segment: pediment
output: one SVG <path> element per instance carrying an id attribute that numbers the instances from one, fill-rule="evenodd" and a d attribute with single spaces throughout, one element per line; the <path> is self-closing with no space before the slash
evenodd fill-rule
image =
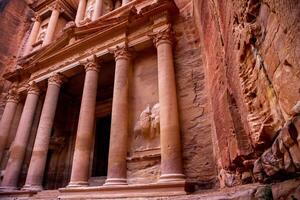
<path id="1" fill-rule="evenodd" d="M 75 26 L 74 22 L 68 23 L 57 39 L 48 45 L 40 49 L 33 53 L 30 57 L 26 57 L 23 59 L 19 60 L 19 64 L 22 65 L 30 62 L 30 65 L 35 65 L 41 60 L 50 56 L 58 51 L 64 51 L 62 50 L 72 43 L 72 39 L 76 39 L 76 43 L 81 41 L 86 38 L 90 38 L 102 32 L 104 32 L 123 23 L 129 23 L 130 19 L 133 15 L 137 15 L 135 7 L 132 7 L 130 10 L 117 17 L 113 16 L 108 18 L 100 19 L 96 21 L 88 23 L 84 25 L 77 27 Z"/>

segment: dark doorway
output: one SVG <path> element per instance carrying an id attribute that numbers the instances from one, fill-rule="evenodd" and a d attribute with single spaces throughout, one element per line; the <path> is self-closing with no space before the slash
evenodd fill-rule
<path id="1" fill-rule="evenodd" d="M 107 176 L 108 161 L 109 145 L 110 135 L 111 119 L 111 115 L 107 115 L 109 116 L 98 118 L 97 117 L 96 124 L 95 142 L 94 149 L 93 163 L 92 172 L 92 176 L 95 177 L 103 176 Z"/>

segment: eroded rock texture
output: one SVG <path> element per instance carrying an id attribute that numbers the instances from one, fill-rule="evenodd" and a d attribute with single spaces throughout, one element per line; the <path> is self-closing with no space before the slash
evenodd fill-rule
<path id="1" fill-rule="evenodd" d="M 0 3 L 0 27 L 2 27 L 0 30 L 0 76 L 1 74 L 0 83 L 0 113 L 4 112 L 3 111 L 5 97 L 10 86 L 9 82 L 4 80 L 2 77 L 3 74 L 6 69 L 15 64 L 20 50 L 20 46 L 23 46 L 22 42 L 25 35 L 30 25 L 29 21 L 32 14 L 25 1 L 13 0 L 2 0 Z"/>
<path id="2" fill-rule="evenodd" d="M 220 158 L 219 167 L 229 170 L 246 171 L 249 163 L 244 160 L 250 160 L 257 157 L 266 149 L 271 146 L 278 133 L 292 114 L 291 110 L 300 98 L 299 89 L 300 85 L 299 76 L 299 24 L 300 4 L 298 0 L 280 1 L 255 0 L 223 1 L 214 0 L 204 1 L 194 1 L 195 7 L 196 20 L 202 40 L 201 41 L 206 63 L 207 83 L 209 85 L 216 131 L 216 141 Z"/>

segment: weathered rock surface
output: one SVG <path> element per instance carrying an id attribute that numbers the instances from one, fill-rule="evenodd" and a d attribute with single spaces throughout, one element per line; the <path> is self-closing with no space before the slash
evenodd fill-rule
<path id="1" fill-rule="evenodd" d="M 270 181 L 270 178 L 274 178 L 285 179 L 291 176 L 291 177 L 296 176 L 300 174 L 300 145 L 299 147 L 300 139 L 300 134 L 299 130 L 300 124 L 300 117 L 299 113 L 286 123 L 284 127 L 280 130 L 278 135 L 274 141 L 271 147 L 264 152 L 259 159 L 255 160 L 254 166 L 253 173 L 256 180 L 260 182 Z"/>
<path id="2" fill-rule="evenodd" d="M 2 78 L 3 73 L 10 67 L 16 64 L 16 61 L 20 51 L 23 44 L 24 36 L 26 35 L 30 25 L 29 21 L 32 14 L 25 1 L 13 0 L 4 0 L 0 2 L 0 27 L 2 27 L 0 30 L 0 91 L 0 115 L 2 115 L 3 110 L 5 101 L 5 97 L 9 88 L 10 83 Z"/>
<path id="3" fill-rule="evenodd" d="M 220 167 L 231 170 L 241 167 L 247 168 L 242 164 L 244 160 L 256 158 L 260 153 L 271 145 L 277 133 L 291 116 L 291 109 L 300 98 L 299 89 L 300 85 L 298 64 L 299 60 L 299 30 L 300 26 L 299 21 L 300 5 L 298 0 L 280 1 L 270 1 L 264 0 L 220 1 L 216 0 L 204 1 L 195 1 L 195 8 L 196 20 L 200 34 L 202 49 L 205 57 L 206 73 L 208 79 L 207 83 L 210 91 L 213 114 L 216 130 L 216 140 L 220 157 Z"/>

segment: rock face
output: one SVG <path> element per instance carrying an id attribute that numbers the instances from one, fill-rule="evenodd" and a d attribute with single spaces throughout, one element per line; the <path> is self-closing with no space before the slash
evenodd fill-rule
<path id="1" fill-rule="evenodd" d="M 201 38 L 201 43 L 205 58 L 206 71 L 208 79 L 207 83 L 210 91 L 214 119 L 216 130 L 216 141 L 220 160 L 219 167 L 230 170 L 247 167 L 242 163 L 246 160 L 255 158 L 271 145 L 277 135 L 277 131 L 281 129 L 285 123 L 292 115 L 291 110 L 300 98 L 299 89 L 300 85 L 298 64 L 299 60 L 299 22 L 300 4 L 297 0 L 283 1 L 268 1 L 262 0 L 224 1 L 213 0 L 209 1 L 194 1 L 195 7 L 196 21 Z"/>
<path id="2" fill-rule="evenodd" d="M 7 70 L 10 66 L 15 65 L 18 55 L 21 50 L 20 48 L 23 44 L 24 36 L 26 37 L 27 31 L 29 29 L 30 25 L 29 21 L 32 14 L 25 1 L 11 0 L 4 0 L 0 2 L 0 16 L 1 18 L 0 23 L 0 27 L 4 27 L 6 28 L 1 28 L 0 33 L 0 76 L 1 74 L 0 83 L 0 112 L 2 115 L 4 104 L 4 99 L 10 85 L 10 83 L 2 78 L 3 73 Z"/>

